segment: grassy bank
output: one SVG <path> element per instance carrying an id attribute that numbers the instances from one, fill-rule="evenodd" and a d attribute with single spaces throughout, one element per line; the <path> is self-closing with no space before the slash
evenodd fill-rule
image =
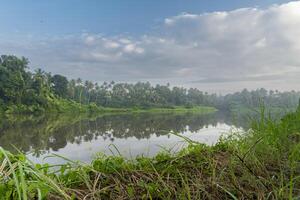
<path id="1" fill-rule="evenodd" d="M 46 107 L 42 107 L 37 105 L 30 106 L 22 105 L 9 105 L 4 108 L 0 109 L 0 117 L 5 115 L 26 114 L 30 114 L 39 115 L 47 113 L 53 114 L 58 113 L 67 113 L 65 114 L 74 113 L 88 113 L 92 114 L 113 113 L 136 113 L 149 112 L 153 113 L 168 112 L 174 112 L 178 113 L 182 112 L 204 113 L 202 114 L 214 112 L 217 110 L 215 108 L 206 106 L 195 106 L 191 107 L 179 106 L 168 107 L 142 108 L 137 107 L 131 108 L 114 108 L 97 106 L 97 105 L 93 103 L 87 105 L 78 103 L 73 101 L 62 99 L 57 99 L 53 98 L 55 99 L 51 99 Z"/>
<path id="2" fill-rule="evenodd" d="M 81 107 L 81 108 L 80 112 L 101 113 L 142 113 L 146 112 L 153 113 L 167 113 L 165 112 L 171 113 L 169 112 L 178 113 L 184 113 L 188 112 L 195 113 L 203 113 L 203 114 L 216 112 L 217 110 L 216 108 L 207 106 L 199 106 L 187 107 L 183 106 L 165 107 L 145 108 L 133 107 L 135 108 L 116 108 L 104 107 L 100 107 L 94 104 L 86 105 L 79 106 L 81 105 L 76 104 L 77 109 Z M 76 110 L 76 108 L 68 108 L 62 112 L 67 112 L 71 110 Z"/>
<path id="3" fill-rule="evenodd" d="M 1 149 L 0 158 L 0 175 L 1 179 L 0 190 L 1 197 L 8 199 L 297 199 L 300 195 L 300 111 L 286 115 L 281 121 L 276 122 L 264 117 L 252 122 L 252 130 L 245 134 L 236 134 L 221 141 L 217 145 L 210 147 L 186 139 L 190 143 L 189 147 L 174 155 L 166 152 L 158 154 L 155 158 L 147 158 L 141 157 L 134 160 L 126 160 L 120 156 L 108 157 L 100 154 L 91 164 L 83 164 L 72 161 L 65 165 L 52 167 L 48 165 L 36 165 L 27 160 L 23 154 L 13 155 Z"/>
<path id="4" fill-rule="evenodd" d="M 202 106 L 187 107 L 181 106 L 173 106 L 175 107 L 167 108 L 155 108 L 143 109 L 137 108 L 129 109 L 130 112 L 138 113 L 145 112 L 159 113 L 164 112 L 171 112 L 182 113 L 186 112 L 199 113 L 210 113 L 218 111 L 214 107 Z"/>

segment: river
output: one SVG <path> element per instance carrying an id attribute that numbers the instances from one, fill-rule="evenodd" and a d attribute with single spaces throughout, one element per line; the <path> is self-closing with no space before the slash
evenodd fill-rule
<path id="1" fill-rule="evenodd" d="M 137 156 L 152 156 L 156 154 L 160 151 L 167 151 L 176 152 L 188 144 L 185 140 L 174 133 L 181 135 L 195 141 L 211 145 L 215 144 L 222 135 L 226 135 L 233 130 L 241 130 L 246 128 L 245 121 L 234 117 L 229 113 L 219 112 L 208 114 L 184 113 L 155 113 L 121 114 L 105 115 L 94 117 L 77 115 L 67 115 L 13 118 L 3 121 L 0 125 L 0 146 L 15 153 L 17 149 L 27 154 L 28 158 L 35 162 L 40 163 L 47 162 L 53 164 L 57 164 L 65 161 L 57 157 L 48 157 L 53 154 L 58 154 L 69 159 L 89 162 L 97 155 L 103 153 L 109 155 L 121 155 L 129 158 L 133 158 Z"/>

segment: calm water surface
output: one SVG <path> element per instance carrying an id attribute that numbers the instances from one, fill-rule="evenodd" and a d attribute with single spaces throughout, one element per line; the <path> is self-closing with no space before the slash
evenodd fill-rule
<path id="1" fill-rule="evenodd" d="M 0 125 L 0 145 L 6 149 L 11 151 L 15 151 L 15 147 L 27 154 L 30 159 L 36 162 L 62 163 L 63 161 L 58 158 L 44 158 L 54 153 L 58 154 L 73 160 L 78 160 L 88 162 L 98 153 L 113 154 L 121 154 L 129 158 L 133 158 L 138 155 L 151 156 L 162 150 L 167 149 L 173 152 L 178 151 L 187 144 L 183 139 L 171 133 L 178 133 L 193 140 L 212 145 L 216 143 L 221 135 L 227 134 L 231 129 L 242 129 L 246 127 L 229 114 L 220 112 L 210 114 L 204 114 L 183 113 L 179 114 L 169 113 L 152 113 L 130 114 L 106 115 L 97 117 L 77 116 L 63 116 L 15 118 L 3 121 Z"/>

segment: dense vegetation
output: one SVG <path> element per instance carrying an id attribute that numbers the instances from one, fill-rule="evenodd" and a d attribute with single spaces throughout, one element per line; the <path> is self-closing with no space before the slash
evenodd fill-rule
<path id="1" fill-rule="evenodd" d="M 21 112 L 43 112 L 46 110 L 76 110 L 75 108 L 95 110 L 99 107 L 130 108 L 172 108 L 178 106 L 190 107 L 199 106 L 212 106 L 221 109 L 233 110 L 243 108 L 258 108 L 262 101 L 268 106 L 290 110 L 296 108 L 300 93 L 293 91 L 289 92 L 269 91 L 264 89 L 260 89 L 253 91 L 244 90 L 233 94 L 223 95 L 209 94 L 194 88 L 187 89 L 182 87 L 170 87 L 170 84 L 152 86 L 149 82 L 144 83 L 140 82 L 133 84 L 125 83 L 105 82 L 101 85 L 88 81 L 83 82 L 80 78 L 76 80 L 69 80 L 60 74 L 52 75 L 39 69 L 34 72 L 28 70 L 28 59 L 4 55 L 0 57 L 0 102 L 1 110 L 8 113 Z M 87 104 L 89 107 L 82 106 Z"/>
<path id="2" fill-rule="evenodd" d="M 269 110 L 273 111 L 284 112 L 290 112 L 295 110 L 298 104 L 300 96 L 300 92 L 293 91 L 287 92 L 280 92 L 277 90 L 273 91 L 273 90 L 268 91 L 263 88 L 251 91 L 244 89 L 243 91 L 225 95 L 226 96 L 219 96 L 214 104 L 214 105 L 220 109 L 237 110 L 240 112 L 244 109 L 248 109 L 258 108 L 262 105 L 266 106 Z"/>
<path id="3" fill-rule="evenodd" d="M 108 84 L 105 81 L 100 87 L 97 83 L 93 84 L 92 82 L 86 81 L 82 85 L 80 78 L 76 81 L 72 79 L 69 83 L 69 98 L 78 102 L 87 103 L 93 102 L 100 106 L 119 107 L 157 107 L 188 106 L 203 105 L 216 107 L 220 109 L 225 109 L 230 110 L 238 107 L 255 108 L 259 107 L 263 101 L 268 106 L 287 109 L 296 108 L 300 96 L 300 92 L 291 91 L 291 92 L 268 91 L 263 88 L 251 91 L 245 89 L 241 92 L 237 92 L 232 94 L 223 95 L 209 94 L 196 88 L 187 89 L 182 87 L 175 87 L 171 88 L 169 84 L 165 85 L 159 85 L 153 86 L 149 83 L 143 83 L 139 82 L 135 84 L 119 83 L 112 82 Z"/>
<path id="4" fill-rule="evenodd" d="M 2 112 L 9 113 L 42 113 L 46 111 L 78 111 L 97 110 L 98 108 L 92 105 L 82 106 L 78 103 L 66 100 L 67 99 L 60 98 L 61 92 L 66 92 L 62 89 L 67 85 L 63 85 L 68 82 L 65 77 L 58 75 L 53 76 L 49 73 L 43 72 L 41 69 L 37 70 L 33 73 L 28 70 L 28 60 L 24 58 L 20 59 L 14 56 L 6 56 L 4 55 L 0 57 L 0 116 Z"/>
<path id="5" fill-rule="evenodd" d="M 260 120 L 253 121 L 252 128 L 246 133 L 233 133 L 231 137 L 222 140 L 216 145 L 211 147 L 185 139 L 190 143 L 189 147 L 174 155 L 164 151 L 153 158 L 139 157 L 135 160 L 126 160 L 120 156 L 109 157 L 100 155 L 89 165 L 71 161 L 66 165 L 56 166 L 33 164 L 22 154 L 13 155 L 0 148 L 0 192 L 2 199 L 223 199 L 298 199 L 300 194 L 300 143 L 300 108 L 295 113 L 287 114 L 281 121 L 275 122 L 265 116 L 262 109 Z"/>

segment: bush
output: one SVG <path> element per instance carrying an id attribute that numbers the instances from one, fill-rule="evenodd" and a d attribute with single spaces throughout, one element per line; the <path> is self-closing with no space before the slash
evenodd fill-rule
<path id="1" fill-rule="evenodd" d="M 98 111 L 99 108 L 98 107 L 95 103 L 92 103 L 88 105 L 88 111 L 90 112 L 94 112 Z"/>
<path id="2" fill-rule="evenodd" d="M 175 109 L 175 106 L 168 104 L 161 107 L 164 107 L 162 108 L 171 109 Z"/>
<path id="3" fill-rule="evenodd" d="M 195 106 L 191 103 L 187 103 L 184 107 L 188 109 L 193 108 Z"/>

